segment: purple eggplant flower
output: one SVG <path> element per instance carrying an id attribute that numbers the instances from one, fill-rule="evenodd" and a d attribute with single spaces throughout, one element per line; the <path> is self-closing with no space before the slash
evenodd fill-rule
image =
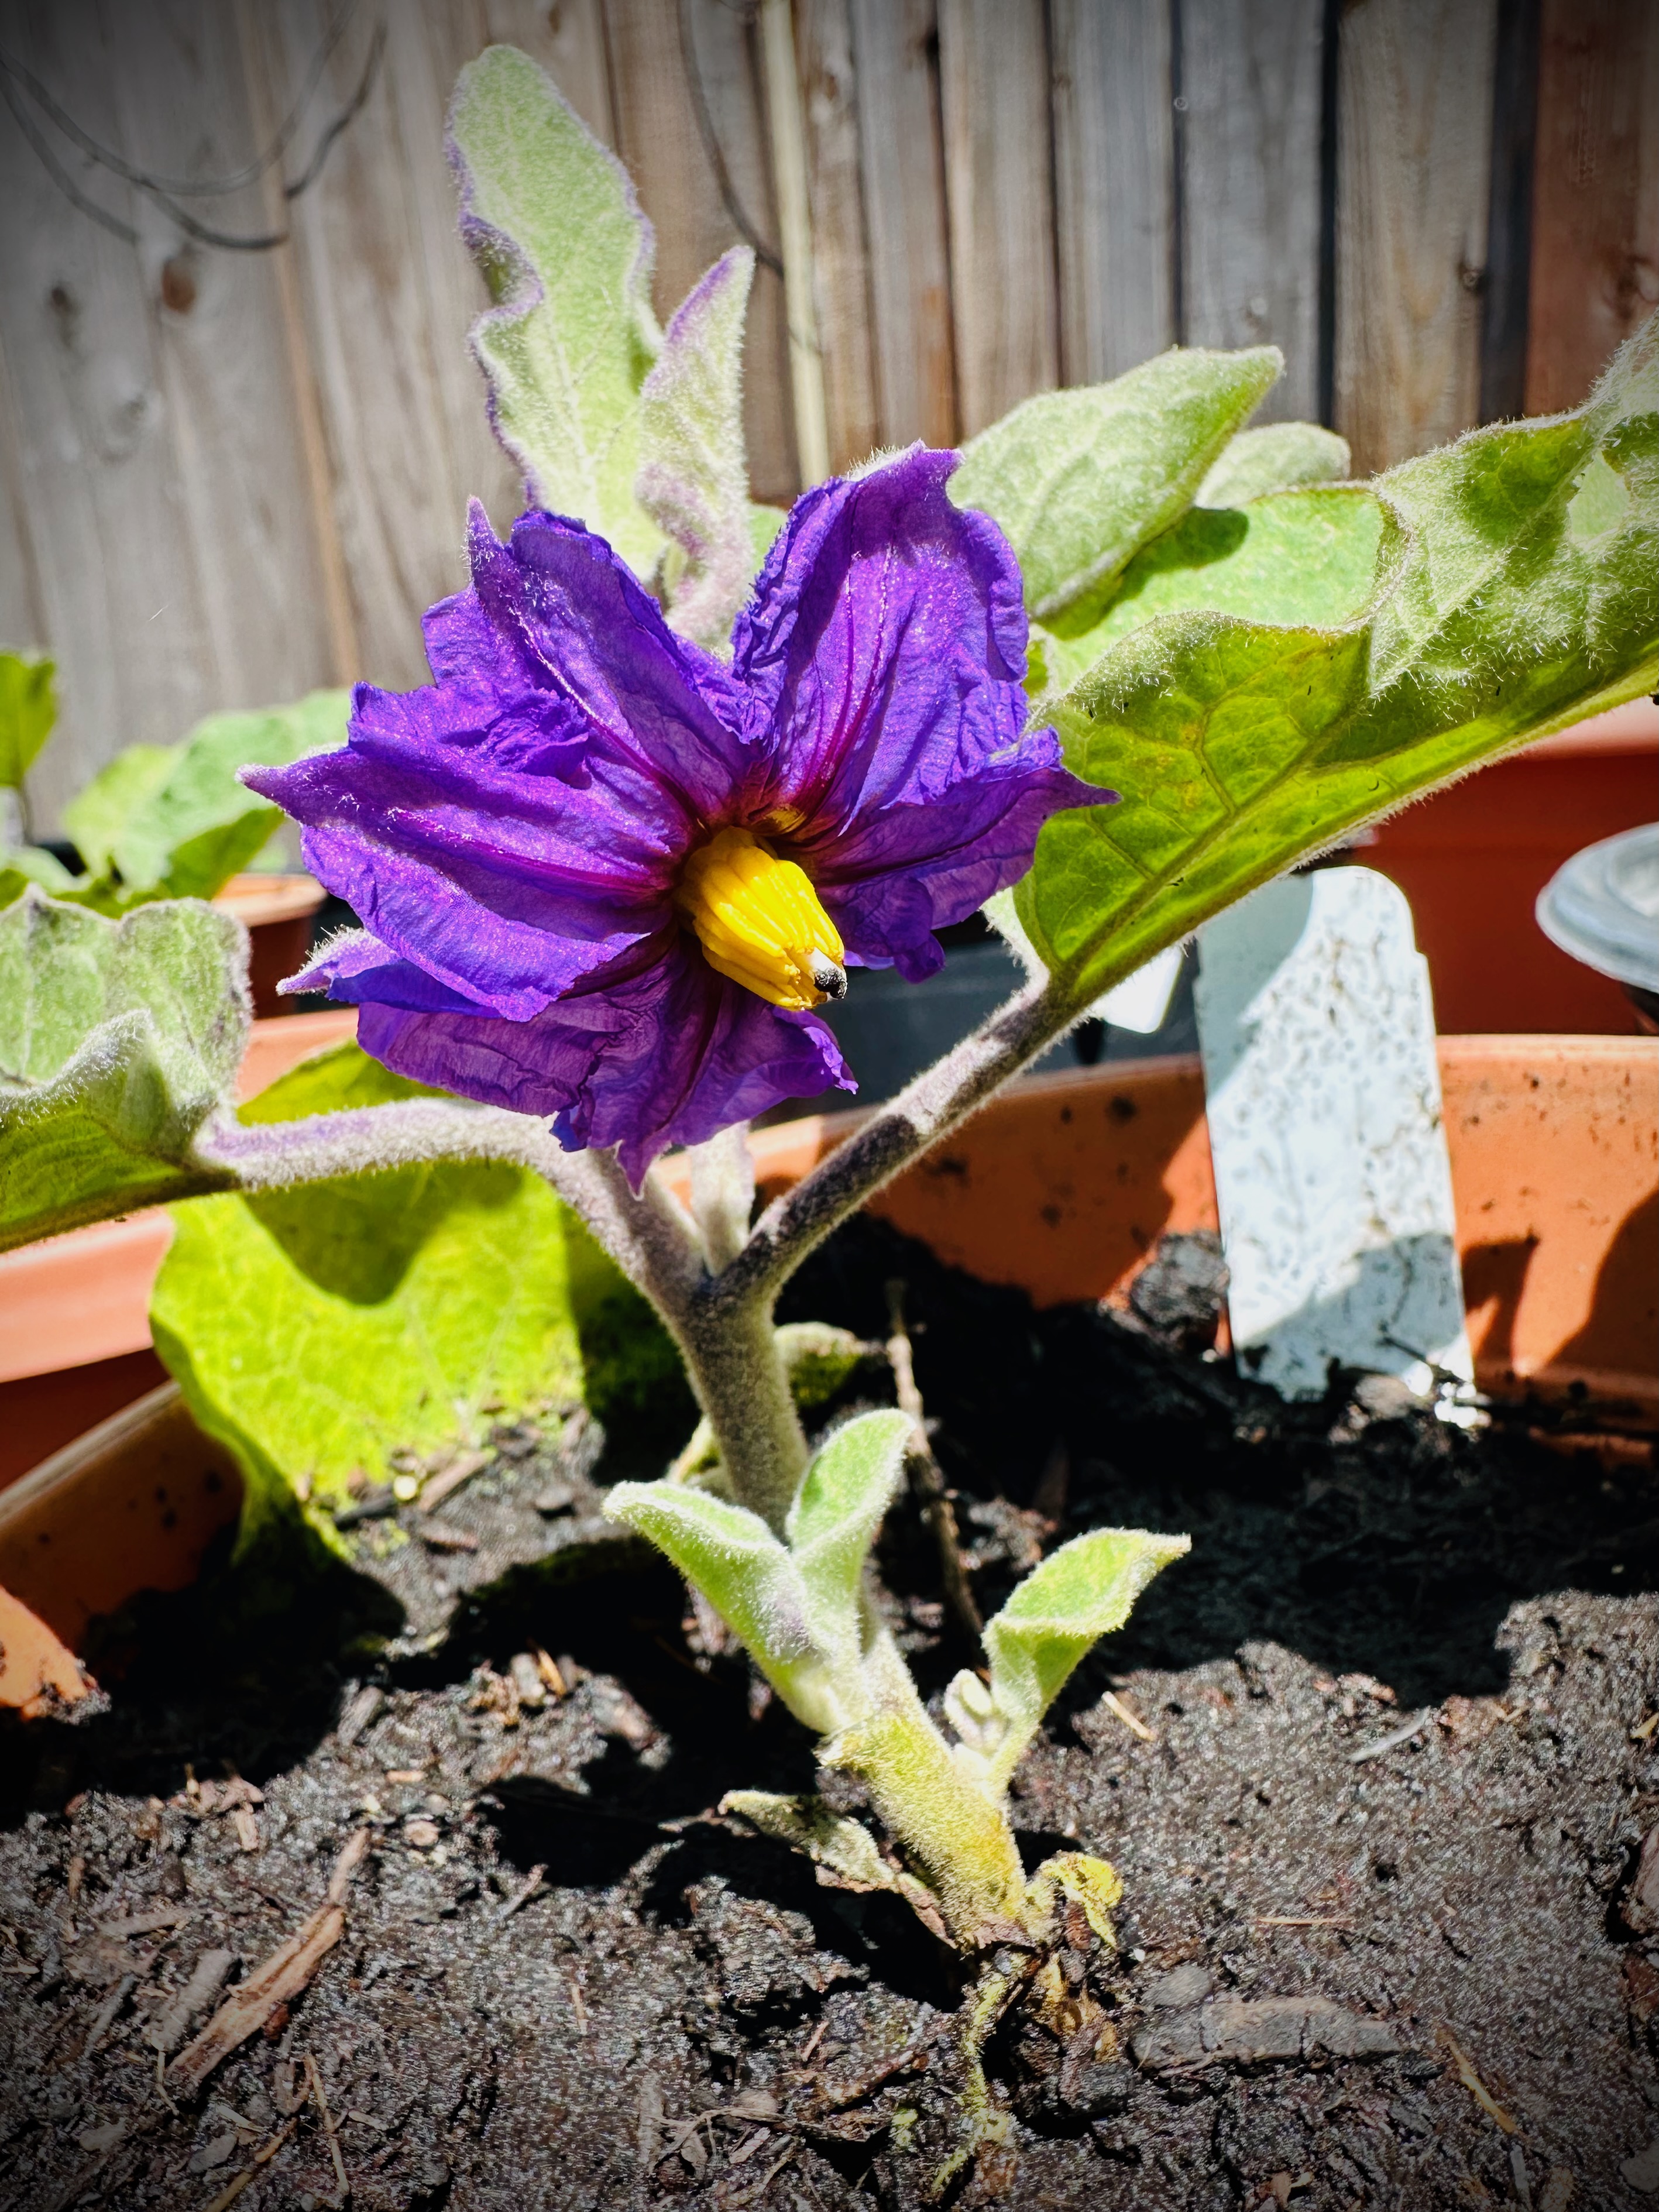
<path id="1" fill-rule="evenodd" d="M 945 958 L 936 934 L 1024 874 L 1048 815 L 1112 797 L 1066 772 L 1053 731 L 1024 732 L 1026 626 L 1015 558 L 993 521 L 947 499 L 955 455 L 916 448 L 854 480 L 830 482 L 798 501 L 737 623 L 729 666 L 669 629 L 658 606 L 605 543 L 576 524 L 532 510 L 501 544 L 475 502 L 468 533 L 473 584 L 425 618 L 433 684 L 404 694 L 357 686 L 346 749 L 245 777 L 302 823 L 307 866 L 362 920 L 285 987 L 361 1004 L 360 1041 L 387 1066 L 447 1091 L 532 1114 L 550 1114 L 566 1147 L 615 1146 L 636 1187 L 653 1157 L 793 1097 L 856 1086 L 817 1006 L 844 994 L 848 967 L 891 967 L 920 981 Z"/>

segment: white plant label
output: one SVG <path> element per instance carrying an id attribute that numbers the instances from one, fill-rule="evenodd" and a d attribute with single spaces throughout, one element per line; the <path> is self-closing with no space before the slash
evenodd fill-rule
<path id="1" fill-rule="evenodd" d="M 1368 869 L 1345 866 L 1266 885 L 1201 930 L 1195 998 L 1236 1354 L 1243 1365 L 1291 1397 L 1322 1395 L 1331 1363 L 1397 1376 L 1425 1395 L 1433 1390 L 1435 1368 L 1472 1379 L 1426 963 L 1416 949 L 1409 904 L 1391 881 Z"/>

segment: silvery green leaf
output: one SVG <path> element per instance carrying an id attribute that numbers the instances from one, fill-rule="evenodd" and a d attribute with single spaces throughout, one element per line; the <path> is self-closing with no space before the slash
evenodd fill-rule
<path id="1" fill-rule="evenodd" d="M 865 1561 L 883 1518 L 900 1484 L 912 1425 L 909 1417 L 894 1409 L 861 1414 L 835 1431 L 813 1457 L 787 1517 L 785 1533 L 806 1595 L 816 1643 L 847 1662 L 855 1660 L 860 1641 L 859 1611 Z"/>
<path id="2" fill-rule="evenodd" d="M 46 896 L 33 885 L 0 915 L 0 1250 L 161 1201 L 225 1188 L 231 1176 L 198 1161 L 193 1139 L 228 1096 L 240 1060 L 248 1027 L 246 933 L 234 920 L 196 902 L 149 905 L 118 923 Z"/>
<path id="3" fill-rule="evenodd" d="M 1000 1613 L 985 1626 L 983 1641 L 990 1662 L 992 1698 L 1010 1729 L 992 1759 L 994 1780 L 1005 1784 L 1022 1749 L 1066 1679 L 1099 1637 L 1122 1626 L 1141 1591 L 1163 1568 L 1190 1550 L 1190 1539 L 1134 1530 L 1093 1530 L 1060 1547 L 1018 1585 Z"/>
<path id="4" fill-rule="evenodd" d="M 1028 612 L 1045 623 L 1086 619 L 1138 549 L 1173 523 L 1191 502 L 1206 472 L 1279 374 L 1283 361 L 1275 348 L 1235 353 L 1173 349 L 1107 384 L 1036 395 L 969 442 L 950 489 L 957 506 L 987 511 L 1006 534 L 1020 562 Z"/>
<path id="5" fill-rule="evenodd" d="M 741 402 L 744 328 L 756 258 L 749 246 L 731 248 L 704 276 L 671 319 L 657 362 L 645 380 L 639 402 L 640 466 L 635 488 L 640 504 L 673 544 L 666 568 L 669 617 L 672 625 L 711 651 L 728 648 L 732 625 L 748 593 L 755 571 Z"/>
<path id="6" fill-rule="evenodd" d="M 1346 440 L 1314 422 L 1291 422 L 1243 430 L 1231 441 L 1200 485 L 1196 504 L 1212 507 L 1237 507 L 1271 492 L 1343 481 L 1348 477 L 1352 456 Z"/>
<path id="7" fill-rule="evenodd" d="M 495 303 L 472 327 L 471 347 L 489 386 L 491 418 L 501 441 L 522 470 L 532 500 L 603 535 L 641 578 L 653 574 L 665 538 L 635 495 L 641 457 L 639 394 L 661 342 L 650 303 L 654 239 L 623 164 L 592 135 L 543 70 L 516 49 L 493 46 L 461 71 L 448 115 L 450 158 L 461 190 L 461 231 Z"/>
<path id="8" fill-rule="evenodd" d="M 1416 796 L 1526 742 L 1653 689 L 1659 674 L 1659 350 L 1652 322 L 1620 351 L 1586 405 L 1563 417 L 1486 428 L 1356 488 L 1280 495 L 1243 509 L 1253 538 L 1258 518 L 1378 498 L 1388 513 L 1370 599 L 1346 621 L 1316 607 L 1321 585 L 1311 533 L 1305 560 L 1287 542 L 1279 569 L 1313 591 L 1307 614 L 1291 621 L 1208 606 L 1200 563 L 1148 572 L 1146 589 L 1165 594 L 1163 611 L 1118 635 L 1086 673 L 1042 705 L 1077 775 L 1124 794 L 1117 806 L 1069 811 L 1048 822 L 1017 898 L 1019 915 L 1039 955 L 1085 1005 L 1261 883 Z"/>
<path id="9" fill-rule="evenodd" d="M 729 1625 L 796 1716 L 822 1734 L 831 1730 L 842 1718 L 828 1675 L 830 1656 L 814 1636 L 806 1587 L 792 1556 L 759 1516 L 735 1504 L 681 1484 L 663 1480 L 649 1483 L 623 1482 L 608 1493 L 606 1513 L 636 1528 L 671 1559 Z"/>
<path id="10" fill-rule="evenodd" d="M 51 658 L 0 648 L 0 788 L 18 788 L 56 722 L 55 665 Z"/>

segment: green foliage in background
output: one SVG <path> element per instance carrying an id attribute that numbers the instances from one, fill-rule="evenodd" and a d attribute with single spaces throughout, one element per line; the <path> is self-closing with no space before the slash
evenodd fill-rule
<path id="1" fill-rule="evenodd" d="M 350 693 L 334 690 L 314 692 L 288 706 L 210 716 L 173 746 L 137 744 L 122 750 L 64 810 L 64 826 L 86 865 L 84 874 L 75 878 L 50 854 L 33 847 L 0 852 L 0 908 L 33 881 L 61 899 L 113 917 L 154 901 L 185 897 L 210 898 L 252 860 L 283 823 L 282 811 L 244 787 L 236 779 L 239 769 L 252 764 L 276 765 L 344 744 Z"/>

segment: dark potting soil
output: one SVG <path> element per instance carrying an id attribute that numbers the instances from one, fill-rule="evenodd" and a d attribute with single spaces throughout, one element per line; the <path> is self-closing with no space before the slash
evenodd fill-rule
<path id="1" fill-rule="evenodd" d="M 1659 1850 L 1638 1860 L 1659 1814 L 1659 1496 L 1650 1448 L 1594 1408 L 1508 1411 L 1479 1433 L 1450 1428 L 1382 1383 L 1337 1377 L 1325 1402 L 1289 1407 L 1201 1351 L 1215 1291 L 1202 1249 L 1172 1249 L 1130 1323 L 971 1284 L 872 1224 L 842 1231 L 792 1287 L 788 1312 L 885 1335 L 888 1283 L 901 1279 L 917 1370 L 984 1610 L 1054 1540 L 1106 1522 L 1190 1530 L 1194 1546 L 1073 1681 L 1017 1782 L 1013 1810 L 1030 1863 L 1067 1845 L 1109 1856 L 1126 1880 L 1118 1953 L 1065 1958 L 1113 2015 L 1120 2053 L 1079 2078 L 1044 2031 L 1012 2014 L 991 2052 L 1020 2154 L 1012 2203 L 1058 2208 L 1640 2207 L 1659 2194 Z M 726 1789 L 812 1785 L 805 1738 L 690 1613 L 672 1575 L 601 1532 L 584 1486 L 641 1462 L 639 1442 L 566 1468 L 520 1432 L 442 1514 L 478 1551 L 419 1549 L 421 1634 L 371 1641 L 385 1592 L 343 1573 L 295 1578 L 286 1607 L 253 1605 L 228 1569 L 114 1626 L 100 1659 L 107 1704 L 0 1737 L 0 2204 L 260 2211 L 349 2202 L 360 2212 L 658 2206 L 831 2209 L 915 2202 L 946 2139 L 958 1970 L 896 1900 L 817 1887 L 802 1861 L 712 1816 Z M 903 1642 L 930 1692 L 971 1656 L 942 1606 L 933 1545 L 908 1503 L 890 1515 L 879 1559 Z M 158 2093 L 160 2069 L 239 1990 L 256 2029 L 189 2094 Z M 371 1842 L 337 1918 L 318 1915 L 338 1854 L 365 1827 Z M 556 1577 L 523 1562 L 537 1524 L 563 1532 Z M 275 2002 L 267 1961 L 300 1933 L 310 1944 Z M 872 1361 L 844 1402 L 890 1395 Z"/>

